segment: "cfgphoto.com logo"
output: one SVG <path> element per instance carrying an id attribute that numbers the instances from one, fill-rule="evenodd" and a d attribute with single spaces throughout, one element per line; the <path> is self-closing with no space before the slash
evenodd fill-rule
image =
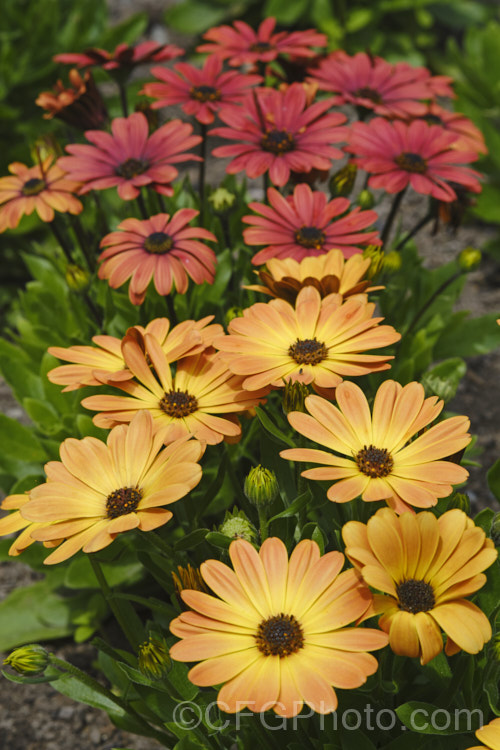
<path id="1" fill-rule="evenodd" d="M 455 709 L 451 711 L 440 708 L 416 708 L 407 715 L 403 723 L 394 710 L 386 708 L 378 710 L 367 704 L 362 710 L 353 709 L 325 714 L 305 708 L 302 712 L 291 718 L 285 718 L 268 710 L 279 704 L 272 702 L 257 715 L 262 726 L 269 731 L 296 729 L 300 726 L 299 722 L 309 718 L 317 713 L 321 730 L 336 730 L 342 727 L 344 730 L 389 731 L 396 729 L 439 734 L 441 732 L 461 732 L 474 731 L 485 723 L 482 710 Z M 231 713 L 229 719 L 227 711 L 230 707 L 221 702 L 213 702 L 203 707 L 194 702 L 185 701 L 178 704 L 174 712 L 173 719 L 177 726 L 187 730 L 196 728 L 202 724 L 214 731 L 221 731 L 231 726 L 238 731 L 245 717 L 256 716 L 251 710 L 251 704 L 242 701 L 240 707 L 236 704 L 237 713 Z"/>

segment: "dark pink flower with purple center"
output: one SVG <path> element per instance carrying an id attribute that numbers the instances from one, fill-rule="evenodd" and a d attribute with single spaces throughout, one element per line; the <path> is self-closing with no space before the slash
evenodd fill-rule
<path id="1" fill-rule="evenodd" d="M 55 55 L 52 60 L 61 63 L 75 65 L 80 68 L 84 67 L 99 66 L 107 70 L 124 69 L 129 69 L 137 65 L 152 62 L 166 62 L 185 53 L 183 49 L 171 44 L 164 45 L 153 41 L 146 41 L 134 46 L 123 43 L 118 45 L 112 53 L 100 48 L 90 48 L 81 53 L 66 53 Z"/>

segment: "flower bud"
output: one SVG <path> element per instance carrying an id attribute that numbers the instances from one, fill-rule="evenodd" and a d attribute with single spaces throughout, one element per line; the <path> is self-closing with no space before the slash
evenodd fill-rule
<path id="1" fill-rule="evenodd" d="M 363 189 L 359 194 L 357 198 L 356 203 L 363 209 L 368 210 L 373 208 L 375 201 L 373 194 L 367 189 Z"/>
<path id="2" fill-rule="evenodd" d="M 470 272 L 475 270 L 480 264 L 482 257 L 481 250 L 471 247 L 467 247 L 461 251 L 457 258 L 460 269 L 466 272 Z"/>
<path id="3" fill-rule="evenodd" d="M 350 195 L 354 186 L 357 172 L 357 166 L 353 163 L 349 162 L 332 176 L 329 183 L 329 189 L 333 198 L 338 197 L 346 197 Z"/>
<path id="4" fill-rule="evenodd" d="M 67 284 L 70 290 L 77 292 L 83 292 L 90 286 L 90 274 L 84 269 L 74 264 L 69 264 L 66 269 L 65 276 Z"/>
<path id="5" fill-rule="evenodd" d="M 288 379 L 283 390 L 282 401 L 282 409 L 285 415 L 293 411 L 305 412 L 306 411 L 304 403 L 306 398 L 309 394 L 309 388 L 303 383 L 297 381 L 292 382 Z"/>
<path id="6" fill-rule="evenodd" d="M 452 509 L 457 508 L 463 511 L 468 515 L 470 514 L 470 501 L 468 495 L 465 493 L 455 492 L 450 499 L 448 505 L 448 509 Z"/>
<path id="7" fill-rule="evenodd" d="M 227 510 L 223 522 L 219 527 L 219 532 L 232 539 L 236 539 L 241 538 L 253 543 L 257 540 L 257 532 L 254 526 L 247 517 L 243 510 L 237 511 L 235 508 L 232 513 Z"/>
<path id="8" fill-rule="evenodd" d="M 238 317 L 242 317 L 243 313 L 242 307 L 234 306 L 227 310 L 225 317 L 226 323 L 227 326 L 233 319 Z"/>
<path id="9" fill-rule="evenodd" d="M 223 214 L 229 211 L 233 205 L 236 199 L 236 195 L 230 192 L 225 187 L 219 187 L 212 192 L 209 196 L 208 199 L 216 213 Z"/>
<path id="10" fill-rule="evenodd" d="M 490 537 L 494 543 L 496 547 L 500 547 L 500 514 L 498 511 L 494 516 L 492 522 L 490 530 Z"/>
<path id="11" fill-rule="evenodd" d="M 178 565 L 178 574 L 172 572 L 172 576 L 177 597 L 181 602 L 180 593 L 184 590 L 195 590 L 208 593 L 208 589 L 201 575 L 199 568 L 195 568 L 190 564 L 188 564 L 187 568 Z"/>
<path id="12" fill-rule="evenodd" d="M 448 379 L 440 377 L 431 372 L 429 373 L 424 373 L 420 381 L 424 388 L 426 396 L 430 396 L 435 395 L 445 403 L 449 401 L 455 396 L 457 388 L 457 384 L 452 383 Z"/>
<path id="13" fill-rule="evenodd" d="M 34 163 L 44 162 L 48 157 L 52 157 L 55 160 L 63 155 L 63 149 L 53 135 L 47 134 L 37 138 L 30 150 L 32 159 Z"/>
<path id="14" fill-rule="evenodd" d="M 244 493 L 248 500 L 257 506 L 262 505 L 270 505 L 279 493 L 279 487 L 275 472 L 258 465 L 257 467 L 253 467 L 245 479 L 244 486 Z"/>
<path id="15" fill-rule="evenodd" d="M 140 672 L 146 677 L 152 680 L 158 680 L 163 678 L 168 671 L 171 665 L 171 660 L 168 652 L 168 648 L 163 638 L 150 635 L 147 641 L 143 642 L 139 647 L 138 660 L 138 667 Z"/>
<path id="16" fill-rule="evenodd" d="M 386 271 L 393 272 L 397 271 L 401 268 L 402 262 L 401 254 L 395 250 L 384 255 L 383 261 L 383 270 Z"/>
<path id="17" fill-rule="evenodd" d="M 45 648 L 38 644 L 30 644 L 18 648 L 13 651 L 4 659 L 3 663 L 12 667 L 17 673 L 25 675 L 35 675 L 44 672 L 50 661 L 50 654 Z"/>
<path id="18" fill-rule="evenodd" d="M 369 279 L 375 278 L 382 270 L 384 265 L 385 255 L 380 246 L 372 245 L 368 245 L 363 252 L 363 258 L 370 258 L 371 264 L 365 274 Z"/>

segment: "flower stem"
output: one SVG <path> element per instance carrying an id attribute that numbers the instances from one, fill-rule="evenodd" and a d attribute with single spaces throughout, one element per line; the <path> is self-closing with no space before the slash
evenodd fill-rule
<path id="1" fill-rule="evenodd" d="M 148 219 L 149 215 L 145 205 L 144 198 L 141 192 L 140 191 L 136 199 L 138 204 L 141 215 L 144 220 Z"/>
<path id="2" fill-rule="evenodd" d="M 165 298 L 168 310 L 169 319 L 172 327 L 178 324 L 177 316 L 174 305 L 172 294 L 171 293 L 166 295 L 165 294 Z"/>
<path id="3" fill-rule="evenodd" d="M 199 186 L 198 186 L 200 202 L 200 208 L 203 210 L 205 202 L 205 190 L 206 168 L 206 163 L 207 129 L 206 125 L 200 122 L 200 132 L 201 136 L 200 153 L 202 160 L 199 164 Z"/>
<path id="4" fill-rule="evenodd" d="M 124 117 L 128 117 L 128 104 L 127 97 L 126 88 L 122 82 L 118 82 L 120 100 Z"/>
<path id="5" fill-rule="evenodd" d="M 66 258 L 71 265 L 74 262 L 67 241 L 65 237 L 56 223 L 56 217 L 52 222 L 48 222 L 51 229 Z"/>
<path id="6" fill-rule="evenodd" d="M 148 531 L 148 539 L 152 539 L 151 540 L 156 549 L 169 559 L 173 558 L 173 551 L 170 545 L 162 539 L 160 535 L 153 531 Z"/>
<path id="7" fill-rule="evenodd" d="M 261 543 L 262 543 L 267 539 L 268 535 L 268 529 L 267 514 L 265 508 L 260 503 L 258 506 L 258 512 L 260 533 Z"/>
<path id="8" fill-rule="evenodd" d="M 423 218 L 418 221 L 415 225 L 398 243 L 395 248 L 396 251 L 400 251 L 407 243 L 411 239 L 427 224 L 433 219 L 433 213 L 427 213 Z"/>
<path id="9" fill-rule="evenodd" d="M 381 234 L 381 238 L 383 246 L 385 246 L 389 236 L 392 226 L 394 220 L 406 191 L 406 187 L 398 193 L 397 193 L 395 197 L 388 215 L 383 229 Z"/>
<path id="10" fill-rule="evenodd" d="M 69 215 L 70 223 L 75 235 L 89 270 L 94 271 L 95 269 L 96 261 L 95 257 L 92 257 L 86 236 L 82 224 L 77 216 Z"/>
<path id="11" fill-rule="evenodd" d="M 137 615 L 131 606 L 127 608 L 126 617 L 124 610 L 121 605 L 122 603 L 117 601 L 113 595 L 113 593 L 107 582 L 103 571 L 100 564 L 93 553 L 87 555 L 92 567 L 95 575 L 101 589 L 103 595 L 121 629 L 134 651 L 137 651 L 140 641 L 136 636 L 131 624 L 131 620 L 130 613 L 133 612 L 133 616 L 138 620 Z"/>
<path id="12" fill-rule="evenodd" d="M 415 327 L 421 318 L 443 291 L 456 280 L 467 272 L 460 269 L 442 283 L 433 293 L 418 311 L 412 320 L 405 334 L 406 337 Z"/>

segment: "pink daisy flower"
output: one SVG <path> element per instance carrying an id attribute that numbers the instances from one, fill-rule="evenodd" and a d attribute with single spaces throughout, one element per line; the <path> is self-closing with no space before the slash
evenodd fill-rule
<path id="1" fill-rule="evenodd" d="M 176 104 L 181 104 L 183 110 L 187 115 L 191 115 L 204 125 L 213 123 L 215 115 L 223 104 L 238 104 L 245 99 L 249 88 L 262 82 L 261 75 L 244 75 L 234 71 L 222 72 L 222 60 L 216 56 L 209 56 L 201 70 L 188 63 L 179 63 L 174 66 L 175 71 L 159 67 L 152 68 L 151 73 L 162 82 L 146 83 L 140 93 L 159 100 L 151 105 L 153 109 Z"/>
<path id="2" fill-rule="evenodd" d="M 345 198 L 337 198 L 328 202 L 325 194 L 319 191 L 314 191 L 306 184 L 300 184 L 295 187 L 293 194 L 286 199 L 276 190 L 271 187 L 268 191 L 269 205 L 250 202 L 249 207 L 261 216 L 243 216 L 242 221 L 253 226 L 244 230 L 243 237 L 247 245 L 268 245 L 254 256 L 251 262 L 255 265 L 264 264 L 271 258 L 292 258 L 299 262 L 306 257 L 322 255 L 334 248 L 340 248 L 346 258 L 363 251 L 356 245 L 381 244 L 376 231 L 366 232 L 362 231 L 377 220 L 376 211 L 362 211 L 359 207 L 348 213 L 350 202 Z"/>
<path id="3" fill-rule="evenodd" d="M 178 211 L 171 217 L 167 214 L 159 214 L 142 221 L 134 218 L 125 219 L 118 227 L 119 231 L 111 232 L 102 239 L 100 245 L 107 248 L 100 256 L 101 265 L 98 274 L 99 278 L 107 280 L 112 288 L 118 288 L 130 277 L 129 295 L 131 302 L 139 306 L 144 300 L 147 288 L 152 278 L 159 295 L 169 295 L 174 284 L 178 293 L 185 293 L 188 289 L 188 276 L 198 285 L 204 282 L 213 283 L 215 273 L 216 259 L 214 252 L 198 239 L 216 241 L 216 237 L 209 231 L 199 227 L 187 226 L 190 221 L 200 213 L 196 210 L 185 208 Z"/>
<path id="4" fill-rule="evenodd" d="M 373 110 L 377 114 L 389 117 L 404 117 L 422 115 L 427 107 L 421 100 L 433 98 L 434 94 L 425 80 L 420 80 L 415 69 L 405 63 L 391 64 L 379 57 L 373 57 L 363 52 L 358 53 L 351 57 L 343 53 L 335 52 L 325 58 L 311 71 L 312 79 L 319 85 L 320 89 L 336 93 L 332 103 L 339 105 L 347 103 Z"/>
<path id="5" fill-rule="evenodd" d="M 479 129 L 475 126 L 471 120 L 461 113 L 447 110 L 437 104 L 432 102 L 427 105 L 425 113 L 419 117 L 430 125 L 439 125 L 445 130 L 455 135 L 456 139 L 452 145 L 453 148 L 464 151 L 474 151 L 484 154 L 488 152 L 483 135 Z"/>
<path id="6" fill-rule="evenodd" d="M 290 171 L 309 172 L 314 168 L 330 170 L 332 160 L 343 158 L 343 152 L 330 144 L 345 140 L 345 128 L 336 126 L 346 121 L 346 117 L 339 113 L 325 114 L 331 105 L 331 99 L 309 104 L 304 86 L 297 83 L 289 86 L 285 92 L 266 88 L 255 90 L 252 97 L 247 98 L 244 107 L 228 106 L 219 112 L 220 119 L 230 127 L 214 128 L 210 133 L 239 143 L 215 148 L 212 155 L 222 157 L 235 157 L 225 170 L 232 175 L 244 170 L 250 178 L 256 178 L 268 171 L 271 181 L 278 186 L 284 186 L 290 177 Z"/>
<path id="7" fill-rule="evenodd" d="M 82 67 L 99 66 L 107 70 L 112 70 L 120 68 L 129 69 L 137 65 L 152 62 L 166 62 L 185 53 L 183 49 L 171 44 L 164 45 L 153 41 L 146 41 L 134 46 L 123 43 L 118 45 L 112 53 L 100 48 L 90 48 L 81 53 L 66 53 L 55 55 L 52 60 L 61 63 L 75 65 L 80 68 Z"/>
<path id="8" fill-rule="evenodd" d="M 258 62 L 269 62 L 276 59 L 280 54 L 289 54 L 298 57 L 314 57 L 317 53 L 310 47 L 325 47 L 327 43 L 327 37 L 313 29 L 302 31 L 273 33 L 276 25 L 276 19 L 272 17 L 264 19 L 256 31 L 243 21 L 235 20 L 233 26 L 225 25 L 213 28 L 206 32 L 203 37 L 210 42 L 197 47 L 198 52 L 215 54 L 221 59 L 228 59 L 229 64 L 236 67 L 245 64 L 254 64 Z"/>
<path id="9" fill-rule="evenodd" d="M 436 125 L 431 126 L 420 120 L 416 120 L 409 124 L 399 121 L 389 122 L 382 118 L 375 118 L 369 124 L 358 122 L 353 125 L 349 145 L 345 149 L 357 155 L 353 162 L 372 175 L 368 183 L 370 187 L 383 189 L 389 193 L 399 193 L 409 184 L 417 192 L 431 195 L 437 199 L 447 202 L 455 200 L 457 196 L 449 183 L 457 183 L 474 192 L 480 192 L 479 173 L 463 165 L 478 158 L 476 151 L 462 151 L 452 147 L 457 136 Z"/>
<path id="10" fill-rule="evenodd" d="M 58 163 L 67 173 L 69 179 L 84 183 L 80 190 L 80 194 L 117 186 L 119 196 L 125 200 L 131 200 L 139 195 L 141 187 L 147 185 L 163 195 L 173 195 L 171 181 L 178 176 L 178 171 L 172 164 L 192 159 L 200 161 L 199 157 L 187 151 L 201 141 L 200 136 L 192 135 L 192 126 L 179 120 L 173 120 L 160 127 L 150 137 L 147 117 L 138 111 L 126 118 L 115 118 L 111 124 L 112 133 L 95 130 L 85 131 L 85 136 L 94 145 L 82 144 L 71 144 L 65 148 L 72 155 L 60 158 Z"/>

